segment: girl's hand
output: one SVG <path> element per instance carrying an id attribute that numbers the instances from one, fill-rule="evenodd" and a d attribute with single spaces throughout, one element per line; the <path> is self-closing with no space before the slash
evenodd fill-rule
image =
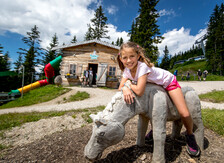
<path id="1" fill-rule="evenodd" d="M 126 87 L 122 87 L 124 88 L 122 89 L 124 97 L 124 101 L 128 104 L 134 103 L 134 97 L 135 97 L 131 90 L 125 86 Z"/>
<path id="2" fill-rule="evenodd" d="M 128 80 L 124 83 L 127 84 L 130 86 L 131 86 L 132 82 L 129 80 Z"/>

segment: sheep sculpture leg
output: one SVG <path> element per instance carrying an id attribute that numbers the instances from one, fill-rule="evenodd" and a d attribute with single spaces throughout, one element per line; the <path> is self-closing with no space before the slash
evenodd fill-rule
<path id="1" fill-rule="evenodd" d="M 153 137 L 154 141 L 153 152 L 152 162 L 159 163 L 165 163 L 165 156 L 164 152 L 166 135 L 166 130 L 167 112 L 167 102 L 165 94 L 163 92 L 159 92 L 154 95 L 154 101 L 152 113 L 152 119 Z"/>
<path id="2" fill-rule="evenodd" d="M 172 139 L 177 138 L 180 136 L 180 132 L 182 128 L 183 124 L 180 118 L 179 120 L 173 121 L 172 129 L 172 133 L 171 137 Z"/>
<path id="3" fill-rule="evenodd" d="M 171 138 L 177 138 L 180 136 L 180 132 L 182 128 L 183 124 L 181 120 L 180 116 L 173 116 L 172 118 L 168 117 L 171 115 L 175 115 L 174 110 L 173 113 L 170 107 L 169 109 L 167 104 L 169 99 L 168 100 L 168 96 L 162 92 L 158 92 L 153 95 L 153 103 L 152 112 L 148 114 L 148 117 L 147 117 L 143 115 L 139 115 L 138 128 L 138 132 L 137 145 L 139 146 L 143 146 L 145 142 L 145 136 L 149 119 L 151 119 L 152 127 L 153 131 L 154 145 L 152 162 L 159 163 L 164 163 L 165 161 L 165 156 L 164 152 L 166 135 L 166 127 L 167 117 L 168 119 L 173 121 L 172 131 Z M 196 140 L 201 150 L 205 149 L 204 148 L 204 128 L 203 123 L 201 117 L 201 110 L 200 101 L 195 91 L 189 90 L 185 92 L 185 99 L 191 115 L 192 115 L 193 122 L 194 126 L 193 131 L 195 135 Z M 170 110 L 170 114 L 168 113 Z"/>
<path id="4" fill-rule="evenodd" d="M 191 114 L 193 121 L 193 132 L 195 136 L 196 140 L 197 143 L 201 150 L 205 149 L 204 148 L 204 127 L 203 122 L 201 116 L 201 109 L 200 100 L 198 96 L 195 91 L 188 91 L 185 96 L 185 100 L 188 108 Z"/>
<path id="5" fill-rule="evenodd" d="M 149 118 L 148 118 L 143 115 L 139 115 L 138 126 L 138 130 L 137 145 L 140 146 L 144 146 L 145 144 L 145 136 L 148 126 Z"/>

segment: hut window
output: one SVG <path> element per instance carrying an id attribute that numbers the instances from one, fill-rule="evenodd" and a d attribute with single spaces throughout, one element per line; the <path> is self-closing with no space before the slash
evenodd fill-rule
<path id="1" fill-rule="evenodd" d="M 116 68 L 117 67 L 109 67 L 109 76 L 115 76 Z"/>
<path id="2" fill-rule="evenodd" d="M 75 74 L 76 72 L 76 64 L 70 64 L 70 74 Z"/>

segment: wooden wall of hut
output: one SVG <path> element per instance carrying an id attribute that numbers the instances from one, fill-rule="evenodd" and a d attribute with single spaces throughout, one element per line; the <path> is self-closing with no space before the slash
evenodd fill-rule
<path id="1" fill-rule="evenodd" d="M 116 58 L 119 50 L 114 48 L 99 44 L 95 43 L 91 43 L 93 44 L 86 44 L 73 47 L 66 48 L 62 50 L 63 56 L 60 68 L 61 69 L 60 73 L 62 77 L 63 81 L 63 85 L 80 85 L 83 79 L 83 75 L 84 71 L 85 70 L 90 68 L 90 66 L 95 66 L 98 68 L 100 64 L 106 64 L 107 66 L 107 71 L 106 73 L 107 77 L 110 81 L 107 82 L 111 83 L 113 82 L 113 84 L 105 84 L 105 86 L 107 85 L 111 85 L 111 87 L 115 88 L 117 84 L 116 81 L 110 80 L 110 78 L 115 78 L 119 79 L 121 75 L 121 71 L 116 61 Z M 109 67 L 115 67 L 116 69 L 114 76 L 109 76 L 109 71 L 112 69 Z M 100 77 L 99 70 L 97 70 L 97 77 Z M 74 68 L 75 73 L 71 72 L 72 68 Z"/>

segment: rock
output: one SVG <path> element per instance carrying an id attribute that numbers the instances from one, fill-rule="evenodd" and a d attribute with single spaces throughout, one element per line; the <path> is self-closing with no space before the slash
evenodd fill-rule
<path id="1" fill-rule="evenodd" d="M 60 75 L 59 75 L 55 77 L 54 82 L 57 86 L 61 85 L 62 83 L 62 79 Z"/>

